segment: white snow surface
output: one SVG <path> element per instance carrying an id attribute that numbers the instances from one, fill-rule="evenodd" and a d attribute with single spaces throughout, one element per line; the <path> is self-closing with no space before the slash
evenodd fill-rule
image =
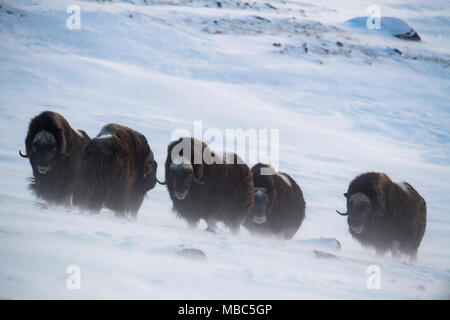
<path id="1" fill-rule="evenodd" d="M 411 42 L 348 27 L 344 21 L 364 15 L 372 1 L 293 0 L 289 1 L 221 1 L 221 9 L 215 1 L 75 1 L 1 0 L 0 17 L 0 299 L 110 299 L 450 299 L 450 22 L 448 1 L 378 0 L 382 15 L 399 18 L 416 30 L 423 41 Z M 46 109 L 62 113 L 74 128 L 84 130 L 93 138 L 106 123 L 116 122 L 133 128 L 145 134 L 158 162 L 158 178 L 163 179 L 162 167 L 173 130 L 182 128 L 193 132 L 194 121 L 202 121 L 204 129 L 280 129 L 280 170 L 290 174 L 302 188 L 307 203 L 306 218 L 298 233 L 289 241 L 253 237 L 244 229 L 235 237 L 222 224 L 216 235 L 204 232 L 205 222 L 193 231 L 171 211 L 171 202 L 165 187 L 159 185 L 148 193 L 136 221 L 121 220 L 105 209 L 99 216 L 61 208 L 49 208 L 34 199 L 27 187 L 32 172 L 28 161 L 18 157 L 18 149 L 23 149 L 29 119 Z M 394 181 L 408 181 L 427 201 L 428 223 L 416 263 L 377 256 L 351 238 L 345 219 L 334 212 L 346 209 L 343 194 L 352 178 L 365 171 L 385 171 Z M 208 256 L 208 263 L 196 263 L 174 254 L 183 247 L 200 249 Z M 81 8 L 81 30 L 67 29 L 67 7 L 73 3 Z M 367 289 L 367 266 L 377 264 L 381 271 L 381 290 Z M 81 290 L 69 290 L 66 285 L 70 264 L 81 268 Z M 337 254 L 340 259 L 317 259 L 314 249 Z M 339 240 L 343 248 L 337 253 L 334 238 Z"/>

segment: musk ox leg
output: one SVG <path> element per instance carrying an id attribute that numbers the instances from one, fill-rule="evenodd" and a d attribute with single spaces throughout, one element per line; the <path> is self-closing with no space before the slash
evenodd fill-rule
<path id="1" fill-rule="evenodd" d="M 282 233 L 280 238 L 284 240 L 289 240 L 293 238 L 293 237 L 296 233 L 296 231 L 288 230 L 284 230 Z"/>
<path id="2" fill-rule="evenodd" d="M 141 194 L 136 192 L 134 192 L 128 204 L 127 212 L 128 211 L 130 216 L 133 220 L 137 220 L 137 216 L 140 208 L 143 202 L 145 194 Z"/>
<path id="3" fill-rule="evenodd" d="M 87 203 L 81 206 L 82 210 L 86 210 L 89 211 L 90 214 L 100 214 L 100 212 L 103 207 L 103 203 L 101 200 L 94 198 L 96 197 L 91 197 Z"/>
<path id="4" fill-rule="evenodd" d="M 417 260 L 418 250 L 418 246 L 415 245 L 411 243 L 403 243 L 401 247 L 400 245 L 400 251 L 404 253 L 409 256 L 409 259 L 410 263 L 416 262 Z"/>
<path id="5" fill-rule="evenodd" d="M 94 205 L 91 204 L 86 208 L 89 212 L 91 214 L 96 214 L 94 215 L 100 214 L 102 207 L 103 209 L 103 204 L 98 204 L 98 203 Z"/>
<path id="6" fill-rule="evenodd" d="M 284 240 L 285 238 L 285 236 L 283 230 L 279 230 L 275 232 L 275 236 L 277 239 Z"/>
<path id="7" fill-rule="evenodd" d="M 127 209 L 128 195 L 121 195 L 120 193 L 116 193 L 109 196 L 108 200 L 105 203 L 105 207 L 112 210 L 117 218 L 126 218 L 127 216 Z"/>
<path id="8" fill-rule="evenodd" d="M 198 222 L 198 220 L 192 219 L 186 219 L 186 223 L 187 222 L 189 228 L 192 229 L 196 229 Z"/>
<path id="9" fill-rule="evenodd" d="M 391 249 L 392 257 L 396 259 L 402 258 L 401 257 L 400 246 L 400 242 L 398 241 L 393 241 Z"/>
<path id="10" fill-rule="evenodd" d="M 114 210 L 114 213 L 115 217 L 120 218 L 127 218 L 127 216 L 126 211 L 122 210 Z"/>
<path id="11" fill-rule="evenodd" d="M 288 227 L 282 224 L 278 223 L 270 225 L 270 230 L 274 236 L 278 239 L 283 240 L 288 239 L 289 233 Z"/>
<path id="12" fill-rule="evenodd" d="M 297 232 L 297 230 L 286 230 L 283 235 L 285 240 L 289 240 L 292 239 Z"/>
<path id="13" fill-rule="evenodd" d="M 380 257 L 384 256 L 386 252 L 386 249 L 382 248 L 375 248 L 376 255 Z"/>
<path id="14" fill-rule="evenodd" d="M 85 207 L 80 207 L 81 212 L 86 213 L 86 212 L 90 215 L 96 215 L 100 214 L 102 207 L 91 207 L 83 206 Z"/>
<path id="15" fill-rule="evenodd" d="M 70 207 L 68 208 L 73 208 L 73 194 L 71 194 L 67 196 L 66 197 L 63 202 L 65 206 Z"/>
<path id="16" fill-rule="evenodd" d="M 137 219 L 137 213 L 139 212 L 130 209 L 129 207 L 124 213 L 124 217 L 128 219 L 130 221 L 136 221 Z"/>
<path id="17" fill-rule="evenodd" d="M 137 221 L 137 217 L 138 211 L 131 211 L 130 210 L 129 215 L 131 219 L 131 220 L 136 221 Z"/>
<path id="18" fill-rule="evenodd" d="M 208 227 L 204 230 L 207 232 L 216 233 L 217 225 L 217 223 L 215 219 L 214 219 L 211 218 L 206 220 L 207 226 Z"/>
<path id="19" fill-rule="evenodd" d="M 240 222 L 230 222 L 232 223 L 227 223 L 228 228 L 230 229 L 231 233 L 235 235 L 239 234 L 240 228 Z"/>
<path id="20" fill-rule="evenodd" d="M 418 255 L 418 251 L 419 250 L 416 249 L 412 250 L 409 254 L 409 259 L 410 263 L 417 262 Z"/>
<path id="21" fill-rule="evenodd" d="M 131 220 L 136 221 L 137 221 L 137 217 L 139 210 L 139 208 L 135 209 L 137 208 L 129 208 L 126 212 L 126 216 L 128 216 Z"/>

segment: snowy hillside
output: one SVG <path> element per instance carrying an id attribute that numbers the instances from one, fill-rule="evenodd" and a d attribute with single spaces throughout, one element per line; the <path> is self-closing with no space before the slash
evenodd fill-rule
<path id="1" fill-rule="evenodd" d="M 361 18 L 373 1 L 289 0 L 256 1 L 224 0 L 136 0 L 130 1 L 0 0 L 0 298 L 125 299 L 418 299 L 450 298 L 450 16 L 448 1 L 377 1 L 382 16 L 401 18 L 420 35 L 420 42 L 395 38 L 392 33 L 367 30 Z M 95 136 L 105 123 L 115 122 L 134 128 L 146 136 L 160 166 L 157 177 L 163 179 L 162 165 L 172 133 L 179 128 L 193 133 L 194 121 L 203 122 L 203 129 L 280 129 L 280 169 L 290 174 L 302 188 L 307 204 L 305 221 L 292 241 L 252 238 L 244 228 L 237 237 L 222 227 L 216 235 L 204 232 L 204 223 L 195 231 L 174 216 L 166 188 L 159 185 L 147 194 L 136 222 L 118 219 L 108 210 L 95 217 L 75 210 L 48 208 L 35 200 L 26 187 L 32 172 L 28 161 L 19 157 L 30 118 L 47 109 L 64 115 L 73 127 Z M 417 263 L 376 256 L 351 238 L 345 219 L 334 212 L 345 209 L 344 193 L 350 181 L 358 174 L 369 170 L 387 172 L 395 181 L 409 181 L 427 201 L 428 221 Z M 381 290 L 368 290 L 366 268 L 377 264 L 381 271 Z M 81 28 L 72 30 L 66 27 L 68 5 L 78 5 L 81 10 Z M 66 285 L 70 264 L 81 268 L 81 290 L 69 290 Z M 197 248 L 207 255 L 207 263 L 192 261 L 175 254 L 184 248 Z M 337 252 L 333 238 L 338 239 L 342 248 Z M 336 254 L 331 257 L 313 250 Z"/>

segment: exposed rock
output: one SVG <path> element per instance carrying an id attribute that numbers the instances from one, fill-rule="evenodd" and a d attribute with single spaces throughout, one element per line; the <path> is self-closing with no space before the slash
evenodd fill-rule
<path id="1" fill-rule="evenodd" d="M 269 23 L 272 22 L 270 20 L 259 16 L 254 16 L 256 19 Z"/>
<path id="2" fill-rule="evenodd" d="M 421 39 L 419 35 L 413 30 L 411 28 L 411 31 L 404 34 L 393 35 L 396 37 L 404 40 L 417 41 L 421 41 Z"/>
<path id="3" fill-rule="evenodd" d="M 177 252 L 176 254 L 181 257 L 185 258 L 189 260 L 197 262 L 206 263 L 208 259 L 207 258 L 206 254 L 202 251 L 198 249 L 192 248 L 184 248 Z"/>
<path id="4" fill-rule="evenodd" d="M 265 3 L 265 7 L 266 6 L 271 9 L 276 10 L 278 9 L 272 5 L 268 3 Z"/>
<path id="5" fill-rule="evenodd" d="M 362 30 L 367 32 L 383 34 L 387 34 L 395 37 L 400 39 L 414 41 L 420 41 L 421 39 L 415 30 L 404 21 L 400 19 L 393 17 L 381 17 L 379 23 L 379 29 L 375 25 L 373 29 L 369 28 L 368 21 L 369 17 L 357 17 L 347 21 L 346 24 L 353 28 Z"/>
<path id="6" fill-rule="evenodd" d="M 302 45 L 302 47 L 304 51 L 304 53 L 308 53 L 309 50 L 307 45 L 306 42 Z"/>
<path id="7" fill-rule="evenodd" d="M 314 250 L 315 255 L 316 259 L 333 259 L 337 260 L 339 258 L 336 255 L 322 251 L 318 250 Z"/>
<path id="8" fill-rule="evenodd" d="M 423 291 L 427 290 L 425 289 L 427 288 L 423 285 L 420 285 L 416 286 L 417 289 Z"/>

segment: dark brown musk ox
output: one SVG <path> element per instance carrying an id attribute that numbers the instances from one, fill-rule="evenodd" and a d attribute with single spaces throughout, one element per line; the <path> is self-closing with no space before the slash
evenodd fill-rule
<path id="1" fill-rule="evenodd" d="M 155 187 L 157 166 L 153 153 L 144 135 L 130 128 L 117 124 L 108 124 L 103 127 L 98 135 L 90 141 L 85 150 L 82 162 L 82 191 L 80 195 L 81 208 L 98 214 L 102 208 L 107 208 L 113 211 L 118 216 L 136 218 L 146 193 Z"/>
<path id="2" fill-rule="evenodd" d="M 239 156 L 233 153 L 216 154 L 203 142 L 190 137 L 184 137 L 170 143 L 168 147 L 168 152 L 165 167 L 165 182 L 158 182 L 162 184 L 166 184 L 173 203 L 173 209 L 180 217 L 185 219 L 191 227 L 195 227 L 200 219 L 204 219 L 208 226 L 207 231 L 215 231 L 217 222 L 223 222 L 234 234 L 238 233 L 242 222 L 253 207 L 253 177 L 250 169 Z"/>
<path id="3" fill-rule="evenodd" d="M 244 226 L 253 234 L 268 235 L 272 234 L 281 239 L 291 239 L 299 229 L 305 217 L 305 202 L 301 188 L 298 185 L 288 174 L 281 172 L 277 173 L 273 167 L 268 164 L 258 163 L 251 170 L 253 174 L 254 190 L 254 205 L 253 209 L 244 222 Z"/>
<path id="4" fill-rule="evenodd" d="M 72 129 L 68 122 L 63 116 L 58 113 L 49 111 L 44 111 L 35 117 L 30 121 L 27 135 L 25 140 L 26 154 L 18 153 L 23 157 L 29 159 L 33 172 L 33 176 L 29 187 L 37 197 L 46 201 L 51 204 L 72 206 L 72 204 L 77 204 L 75 200 L 79 191 L 80 165 L 83 152 L 90 139 L 84 131 Z"/>
<path id="5" fill-rule="evenodd" d="M 337 212 L 348 217 L 349 230 L 352 236 L 364 246 L 374 248 L 378 254 L 384 254 L 389 249 L 394 257 L 399 257 L 403 253 L 409 255 L 412 261 L 416 260 L 418 248 L 424 235 L 426 227 L 426 202 L 412 186 L 406 182 L 395 183 L 385 173 L 369 172 L 357 176 L 350 184 L 347 191 L 344 195 L 347 200 L 347 213 Z"/>

